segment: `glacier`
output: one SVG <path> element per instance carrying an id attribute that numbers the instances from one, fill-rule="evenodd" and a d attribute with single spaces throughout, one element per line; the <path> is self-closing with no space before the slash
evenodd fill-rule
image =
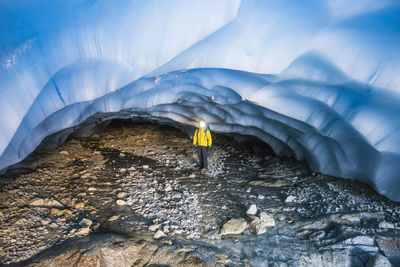
<path id="1" fill-rule="evenodd" d="M 395 201 L 400 201 L 400 10 L 398 0 L 331 0 L 277 1 L 267 0 L 171 1 L 85 0 L 58 1 L 44 0 L 2 0 L 0 4 L 0 168 L 4 170 L 27 157 L 48 136 L 66 129 L 74 129 L 90 118 L 108 119 L 115 118 L 144 118 L 184 125 L 195 125 L 200 118 L 211 124 L 213 132 L 236 133 L 256 136 L 270 145 L 277 155 L 294 157 L 299 160 L 306 160 L 313 171 L 368 183 L 378 192 Z"/>

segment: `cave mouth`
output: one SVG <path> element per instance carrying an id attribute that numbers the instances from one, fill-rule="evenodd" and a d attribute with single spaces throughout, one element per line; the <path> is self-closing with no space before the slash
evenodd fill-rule
<path id="1" fill-rule="evenodd" d="M 142 260 L 164 265 L 166 260 L 187 260 L 192 257 L 213 266 L 223 258 L 233 265 L 262 262 L 281 262 L 283 258 L 292 263 L 299 263 L 306 259 L 315 259 L 320 246 L 332 251 L 362 249 L 362 264 L 377 256 L 376 243 L 365 249 L 365 245 L 352 242 L 355 236 L 361 240 L 366 234 L 379 238 L 390 233 L 400 219 L 400 211 L 397 204 L 379 195 L 369 187 L 361 183 L 310 172 L 306 164 L 293 159 L 276 157 L 268 146 L 257 138 L 239 135 L 213 133 L 214 144 L 210 154 L 210 171 L 205 174 L 197 171 L 197 156 L 189 137 L 194 131 L 193 127 L 137 118 L 90 122 L 74 129 L 67 129 L 45 139 L 37 150 L 18 168 L 14 168 L 0 177 L 1 224 L 0 239 L 4 240 L 0 260 L 4 264 L 26 261 L 33 264 L 50 265 L 52 260 L 68 260 L 68 251 L 75 251 L 77 244 L 94 249 L 106 245 L 113 251 L 116 243 L 129 247 L 145 244 L 157 247 L 154 253 L 167 250 L 170 257 L 141 258 L 148 254 L 136 255 L 135 260 L 123 258 L 127 262 Z M 262 253 L 267 246 L 274 254 L 284 255 L 278 259 Z M 176 252 L 191 247 L 191 252 L 182 259 Z M 232 218 L 238 225 L 229 227 Z M 244 256 L 238 256 L 237 250 L 243 251 Z M 328 255 L 322 263 L 330 262 Z M 375 228 L 381 229 L 378 235 Z"/>
<path id="2" fill-rule="evenodd" d="M 113 115 L 95 115 L 81 123 L 80 125 L 62 130 L 45 137 L 36 149 L 32 152 L 22 161 L 12 165 L 5 169 L 0 171 L 0 174 L 5 174 L 8 170 L 17 169 L 24 169 L 26 166 L 40 158 L 43 153 L 50 152 L 71 138 L 87 138 L 95 134 L 119 128 L 133 128 L 139 126 L 146 126 L 156 131 L 158 130 L 173 131 L 175 135 L 180 134 L 187 137 L 187 142 L 190 143 L 196 128 L 192 126 L 178 123 L 171 120 L 145 117 L 121 118 L 113 118 Z M 220 133 L 212 131 L 213 144 L 228 144 L 233 146 L 245 153 L 252 153 L 261 158 L 265 157 L 270 158 L 275 154 L 272 148 L 266 143 L 257 137 L 249 135 L 245 135 L 238 133 Z"/>

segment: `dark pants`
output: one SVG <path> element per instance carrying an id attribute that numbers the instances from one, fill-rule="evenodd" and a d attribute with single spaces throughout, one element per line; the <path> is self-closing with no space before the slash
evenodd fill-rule
<path id="1" fill-rule="evenodd" d="M 204 146 L 198 146 L 197 149 L 199 158 L 200 168 L 201 169 L 208 169 L 207 154 L 207 148 Z"/>

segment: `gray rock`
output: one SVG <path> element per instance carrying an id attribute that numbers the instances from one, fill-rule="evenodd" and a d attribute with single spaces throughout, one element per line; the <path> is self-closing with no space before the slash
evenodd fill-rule
<path id="1" fill-rule="evenodd" d="M 285 203 L 290 203 L 295 201 L 296 199 L 296 197 L 290 195 L 290 196 L 287 197 L 285 201 Z"/>
<path id="2" fill-rule="evenodd" d="M 120 192 L 117 194 L 117 198 L 120 199 L 124 198 L 127 194 L 124 192 Z"/>
<path id="3" fill-rule="evenodd" d="M 158 230 L 159 229 L 159 225 L 154 224 L 154 225 L 149 226 L 148 230 L 154 232 Z"/>
<path id="4" fill-rule="evenodd" d="M 90 229 L 89 227 L 85 227 L 80 229 L 76 232 L 75 231 L 75 235 L 78 236 L 85 236 L 89 234 L 90 233 Z"/>
<path id="5" fill-rule="evenodd" d="M 274 227 L 275 225 L 275 221 L 272 215 L 270 215 L 264 212 L 261 212 L 259 217 L 257 217 L 254 219 L 252 221 L 249 226 L 250 230 L 254 233 L 258 235 L 266 233 L 266 228 L 269 227 Z"/>
<path id="6" fill-rule="evenodd" d="M 222 228 L 221 233 L 221 235 L 238 234 L 240 234 L 244 232 L 244 231 L 247 227 L 247 221 L 242 218 L 238 218 L 236 219 L 232 219 L 225 223 Z"/>
<path id="7" fill-rule="evenodd" d="M 375 257 L 373 257 L 367 262 L 366 266 L 371 267 L 391 267 L 392 265 L 388 259 L 384 256 L 378 253 Z"/>
<path id="8" fill-rule="evenodd" d="M 164 232 L 160 230 L 159 230 L 154 234 L 153 238 L 154 236 L 154 239 L 158 239 L 162 238 L 166 236 Z"/>
<path id="9" fill-rule="evenodd" d="M 256 215 L 257 213 L 257 208 L 255 204 L 252 204 L 249 208 L 246 213 L 249 215 Z"/>
<path id="10" fill-rule="evenodd" d="M 92 223 L 93 223 L 90 219 L 84 218 L 84 220 L 83 218 L 79 224 L 81 227 L 91 227 Z"/>
<path id="11" fill-rule="evenodd" d="M 63 207 L 63 205 L 58 201 L 53 199 L 33 198 L 29 203 L 30 206 L 41 207 Z"/>
<path id="12" fill-rule="evenodd" d="M 120 199 L 116 201 L 117 205 L 121 206 L 125 206 L 128 205 L 126 201 Z"/>
<path id="13" fill-rule="evenodd" d="M 379 223 L 378 227 L 384 229 L 395 229 L 395 225 L 389 222 L 383 221 Z"/>

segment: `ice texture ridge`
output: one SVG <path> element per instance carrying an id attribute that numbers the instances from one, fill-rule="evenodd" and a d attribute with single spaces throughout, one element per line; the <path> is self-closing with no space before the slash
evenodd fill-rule
<path id="1" fill-rule="evenodd" d="M 218 0 L 180 1 L 76 0 L 64 1 L 42 0 L 2 0 L 0 6 L 0 168 L 4 169 L 22 160 L 38 146 L 45 137 L 80 124 L 87 119 L 96 115 L 107 114 L 165 120 L 193 126 L 200 117 L 211 124 L 213 131 L 254 135 L 268 143 L 278 155 L 291 156 L 307 161 L 312 170 L 344 178 L 357 179 L 370 184 L 380 193 L 395 201 L 400 201 L 400 25 L 400 5 L 398 0 L 314 0 L 294 1 Z"/>

